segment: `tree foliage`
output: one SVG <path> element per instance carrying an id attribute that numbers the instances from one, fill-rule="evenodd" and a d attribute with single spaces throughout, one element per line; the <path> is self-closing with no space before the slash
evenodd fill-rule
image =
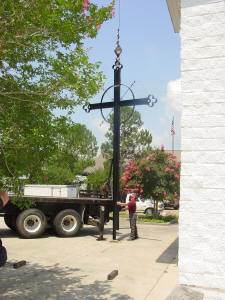
<path id="1" fill-rule="evenodd" d="M 136 111 L 132 112 L 133 109 L 129 107 L 126 107 L 121 110 L 121 153 L 121 161 L 123 164 L 125 160 L 136 159 L 142 156 L 150 151 L 151 147 L 152 137 L 149 131 L 142 128 L 143 122 L 142 122 L 140 113 Z M 111 114 L 108 119 L 110 126 L 108 131 L 106 134 L 106 142 L 102 144 L 101 148 L 104 155 L 108 157 L 112 157 L 113 145 L 113 114 Z"/>
<path id="2" fill-rule="evenodd" d="M 0 188 L 6 188 L 23 175 L 31 174 L 34 182 L 42 169 L 57 149 L 57 134 L 59 130 L 60 118 L 54 115 L 55 109 L 65 109 L 70 114 L 76 105 L 83 103 L 93 96 L 98 91 L 102 84 L 103 76 L 99 69 L 99 63 L 90 63 L 87 51 L 83 45 L 85 38 L 94 38 L 97 34 L 100 23 L 101 24 L 112 16 L 113 3 L 105 7 L 99 7 L 92 3 L 84 7 L 82 0 L 38 0 L 19 0 L 6 0 L 0 2 L 0 159 Z M 65 119 L 63 125 L 67 126 Z"/>
<path id="3" fill-rule="evenodd" d="M 112 163 L 111 160 L 106 160 L 104 163 L 104 169 L 97 170 L 89 175 L 88 176 L 88 182 L 87 180 L 88 186 L 92 189 L 99 190 L 103 187 L 105 183 L 108 183 L 110 186 L 111 180 L 111 178 L 109 178 L 111 170 L 112 165 L 110 164 Z"/>
<path id="4" fill-rule="evenodd" d="M 68 127 L 63 127 L 61 131 L 57 135 L 57 148 L 52 157 L 48 161 L 44 167 L 41 178 L 39 180 L 40 183 L 61 184 L 69 184 L 73 183 L 76 175 L 80 175 L 86 167 L 94 163 L 95 158 L 97 153 L 97 142 L 95 136 L 87 129 L 85 125 L 70 123 L 66 125 Z"/>
<path id="5" fill-rule="evenodd" d="M 86 11 L 83 10 L 83 0 L 69 0 L 65 1 L 57 0 L 42 0 L 38 1 L 34 0 L 26 1 L 5 0 L 0 3 L 0 55 L 1 77 L 1 88 L 0 95 L 7 101 L 12 101 L 22 95 L 23 100 L 35 95 L 34 102 L 41 102 L 45 99 L 51 102 L 52 107 L 71 107 L 75 104 L 87 99 L 98 91 L 102 76 L 98 71 L 98 64 L 91 64 L 89 60 L 83 44 L 84 39 L 88 37 L 93 38 L 97 35 L 98 25 L 108 19 L 111 15 L 112 6 L 99 8 L 95 4 L 90 4 Z M 42 99 L 36 99 L 41 95 Z M 71 93 L 64 93 L 65 90 Z"/>
<path id="6" fill-rule="evenodd" d="M 103 185 L 106 181 L 108 176 L 107 170 L 105 169 L 101 170 L 97 170 L 93 173 L 88 176 L 88 187 L 95 190 L 100 190 Z"/>

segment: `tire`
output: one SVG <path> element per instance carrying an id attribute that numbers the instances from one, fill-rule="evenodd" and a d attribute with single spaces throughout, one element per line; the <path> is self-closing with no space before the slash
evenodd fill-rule
<path id="1" fill-rule="evenodd" d="M 46 217 L 43 212 L 37 209 L 27 209 L 19 214 L 16 220 L 16 227 L 18 232 L 22 237 L 30 239 L 31 238 L 36 238 L 41 236 L 44 232 L 46 228 L 47 222 Z"/>
<path id="2" fill-rule="evenodd" d="M 67 209 L 60 211 L 55 217 L 53 223 L 53 224 L 56 234 L 62 237 L 71 237 L 77 235 L 80 229 L 82 224 L 80 215 L 74 210 L 72 209 Z"/>
<path id="3" fill-rule="evenodd" d="M 16 215 L 6 214 L 4 216 L 4 221 L 8 228 L 9 227 L 11 230 L 16 231 L 16 220 L 17 216 Z"/>
<path id="4" fill-rule="evenodd" d="M 145 210 L 145 214 L 148 215 L 153 215 L 153 208 L 148 208 Z"/>

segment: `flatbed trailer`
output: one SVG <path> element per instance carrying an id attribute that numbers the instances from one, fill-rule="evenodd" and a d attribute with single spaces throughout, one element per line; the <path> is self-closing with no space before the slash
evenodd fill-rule
<path id="1" fill-rule="evenodd" d="M 75 197 L 41 196 L 22 196 L 21 198 L 30 202 L 32 208 L 26 209 L 20 209 L 12 203 L 15 196 L 10 196 L 10 201 L 3 209 L 1 214 L 4 218 L 6 225 L 11 229 L 18 232 L 21 237 L 28 238 L 36 238 L 41 236 L 47 228 L 52 227 L 58 236 L 65 237 L 71 237 L 77 235 L 84 224 L 97 226 L 99 228 L 101 237 L 105 222 L 109 222 L 109 214 L 113 208 L 113 202 L 111 198 L 87 197 Z"/>

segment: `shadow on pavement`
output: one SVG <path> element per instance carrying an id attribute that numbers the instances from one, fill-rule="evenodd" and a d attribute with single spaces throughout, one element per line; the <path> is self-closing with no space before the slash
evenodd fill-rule
<path id="1" fill-rule="evenodd" d="M 158 258 L 156 261 L 158 263 L 175 264 L 177 263 L 178 253 L 178 238 L 176 238 L 169 246 Z"/>
<path id="2" fill-rule="evenodd" d="M 139 237 L 139 239 L 145 240 L 154 241 L 160 242 L 163 240 L 151 238 Z"/>
<path id="3" fill-rule="evenodd" d="M 21 237 L 20 237 L 18 233 L 17 232 L 7 228 L 3 228 L 3 230 L 1 227 L 0 232 L 0 238 L 10 238 L 25 239 Z M 51 229 L 47 229 L 45 233 L 40 237 L 36 238 L 37 239 L 50 238 L 48 237 L 55 236 L 55 234 L 53 230 Z"/>
<path id="4" fill-rule="evenodd" d="M 79 233 L 77 236 L 77 237 L 81 237 L 92 236 L 93 238 L 97 238 L 99 236 L 99 232 L 97 227 L 84 227 Z M 0 238 L 17 238 L 24 239 L 18 235 L 17 232 L 7 228 L 0 228 Z M 51 237 L 56 235 L 53 229 L 50 228 L 46 230 L 46 232 L 40 237 L 35 239 L 42 239 Z M 105 228 L 104 231 L 104 235 L 112 235 L 112 229 L 110 228 Z M 121 235 L 121 233 L 117 231 L 117 235 Z M 75 236 L 74 238 L 76 238 Z"/>
<path id="5" fill-rule="evenodd" d="M 78 300 L 102 300 L 106 299 L 119 300 L 133 300 L 128 295 L 122 294 L 110 294 L 111 289 L 110 282 L 106 281 L 95 281 L 89 284 L 82 283 L 82 280 L 87 276 L 83 276 L 76 274 L 81 270 L 74 268 L 62 268 L 57 265 L 50 267 L 46 267 L 36 264 L 29 264 L 19 269 L 14 270 L 9 262 L 5 267 L 0 268 L 0 276 L 1 288 L 0 299 L 9 300 L 18 299 L 16 300 L 29 299 L 36 299 L 45 300 L 49 299 Z"/>
<path id="6" fill-rule="evenodd" d="M 120 234 L 120 236 L 116 239 L 119 241 L 121 241 L 130 237 L 130 233 L 126 233 L 128 234 Z M 117 234 L 118 234 L 118 233 L 117 232 Z"/>
<path id="7" fill-rule="evenodd" d="M 10 229 L 6 228 L 2 229 L 0 229 L 0 238 L 14 238 L 18 237 L 18 234 Z"/>
<path id="8" fill-rule="evenodd" d="M 99 235 L 99 231 L 97 227 L 83 227 L 78 236 L 80 237 L 91 236 L 95 238 L 97 238 Z M 106 235 L 106 237 L 110 237 L 111 239 L 112 233 L 112 228 L 104 228 L 104 235 Z M 117 236 L 119 236 L 124 235 L 124 234 L 118 231 L 117 232 Z M 119 228 L 122 229 L 128 229 L 126 228 Z"/>

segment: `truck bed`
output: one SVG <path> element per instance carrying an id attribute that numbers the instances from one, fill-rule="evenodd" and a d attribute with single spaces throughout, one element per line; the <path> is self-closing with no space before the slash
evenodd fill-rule
<path id="1" fill-rule="evenodd" d="M 22 196 L 22 198 L 28 199 L 33 202 L 36 203 L 70 203 L 87 204 L 108 205 L 112 205 L 113 201 L 111 198 L 107 198 L 87 197 L 66 197 L 48 196 Z M 11 199 L 15 196 L 10 196 L 10 200 Z"/>

